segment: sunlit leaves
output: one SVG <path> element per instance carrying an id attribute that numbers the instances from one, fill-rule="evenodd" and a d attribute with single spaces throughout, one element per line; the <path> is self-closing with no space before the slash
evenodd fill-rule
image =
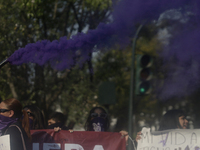
<path id="1" fill-rule="evenodd" d="M 111 0 L 85 0 L 85 2 L 86 6 L 90 8 L 92 10 L 98 9 L 102 10 L 107 8 L 111 6 L 112 2 Z"/>

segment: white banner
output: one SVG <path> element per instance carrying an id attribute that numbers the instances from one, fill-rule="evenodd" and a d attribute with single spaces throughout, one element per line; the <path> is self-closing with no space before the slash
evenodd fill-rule
<path id="1" fill-rule="evenodd" d="M 150 129 L 151 128 L 143 128 L 141 138 L 138 142 L 137 150 L 200 150 L 200 129 L 181 129 L 169 130 L 152 132 L 151 134 Z"/>
<path id="2" fill-rule="evenodd" d="M 0 150 L 10 150 L 10 135 L 3 135 L 5 136 L 0 136 Z"/>

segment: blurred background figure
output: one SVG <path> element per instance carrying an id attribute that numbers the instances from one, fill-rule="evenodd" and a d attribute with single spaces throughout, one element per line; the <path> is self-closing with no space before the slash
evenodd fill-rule
<path id="1" fill-rule="evenodd" d="M 170 110 L 165 113 L 161 119 L 160 124 L 159 131 L 173 129 L 187 129 L 188 127 L 188 120 L 186 119 L 186 115 L 187 116 L 185 112 L 179 109 L 172 109 L 174 110 Z"/>
<path id="2" fill-rule="evenodd" d="M 28 105 L 23 108 L 27 113 L 29 117 L 30 128 L 31 130 L 36 129 L 45 129 L 46 127 L 45 118 L 42 112 L 37 106 L 33 105 Z"/>
<path id="3" fill-rule="evenodd" d="M 68 130 L 68 128 L 65 124 L 67 120 L 67 118 L 63 113 L 59 112 L 55 112 L 53 113 L 49 116 L 48 123 L 48 127 L 46 128 L 51 129 L 59 128 L 59 130 Z"/>
<path id="4" fill-rule="evenodd" d="M 158 131 L 168 130 L 173 129 L 187 129 L 188 127 L 188 120 L 186 118 L 187 115 L 186 114 L 183 110 L 177 109 L 171 109 L 173 110 L 168 110 L 162 117 L 160 123 L 159 129 Z M 137 141 L 141 139 L 141 131 L 137 133 L 136 140 Z"/>
<path id="5" fill-rule="evenodd" d="M 30 148 L 31 137 L 30 133 L 29 122 L 28 113 L 27 115 L 26 111 L 22 110 L 22 106 L 20 102 L 16 99 L 14 98 L 10 98 L 12 99 L 7 99 L 1 102 L 0 105 L 0 124 L 1 136 L 9 134 L 10 136 L 10 142 L 11 150 L 29 150 Z"/>

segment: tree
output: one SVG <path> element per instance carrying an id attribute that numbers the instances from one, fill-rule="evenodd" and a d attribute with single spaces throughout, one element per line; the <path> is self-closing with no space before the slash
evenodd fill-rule
<path id="1" fill-rule="evenodd" d="M 0 40 L 0 44 L 2 48 L 0 59 L 4 59 L 12 54 L 17 49 L 24 46 L 29 43 L 33 43 L 37 41 L 46 39 L 50 40 L 54 40 L 58 39 L 62 36 L 70 37 L 78 32 L 88 31 L 85 28 L 93 29 L 102 21 L 106 20 L 107 14 L 110 10 L 111 1 L 105 1 L 105 2 L 93 0 L 82 1 L 82 0 L 77 1 L 73 0 L 68 1 L 64 0 L 57 1 L 51 0 L 37 0 L 33 1 L 31 0 L 19 1 L 12 0 L 8 1 L 4 1 L 0 2 L 1 7 L 0 12 L 2 15 L 1 19 Z M 75 67 L 70 70 L 65 70 L 61 72 L 54 70 L 47 64 L 44 66 L 40 66 L 37 64 L 24 64 L 20 66 L 14 66 L 8 64 L 1 69 L 1 88 L 1 99 L 5 99 L 9 97 L 15 97 L 25 104 L 34 103 L 42 109 L 47 117 L 50 111 L 56 108 L 51 108 L 59 101 L 70 102 L 72 99 L 65 98 L 70 96 L 72 90 L 68 87 L 73 87 L 73 85 L 83 82 L 83 78 L 80 76 L 73 77 L 73 72 L 79 72 L 80 68 Z M 85 101 L 85 98 L 80 96 L 79 102 Z M 74 108 L 68 107 L 72 110 L 66 111 L 71 113 Z M 87 64 L 92 67 L 89 59 Z M 86 85 L 87 89 L 91 89 L 91 86 Z M 76 101 L 75 94 L 72 102 Z M 91 73 L 87 74 L 91 79 Z M 97 19 L 92 21 L 92 17 Z M 66 96 L 64 92 L 70 94 Z M 79 119 L 82 116 L 78 116 Z"/>
<path id="2" fill-rule="evenodd" d="M 102 53 L 96 57 L 95 68 L 95 73 L 94 77 L 95 79 L 96 85 L 100 85 L 101 82 L 106 81 L 111 81 L 115 83 L 116 87 L 116 93 L 117 101 L 115 105 L 110 105 L 109 110 L 113 117 L 117 118 L 117 123 L 114 131 L 119 131 L 122 129 L 127 130 L 128 124 L 128 104 L 130 92 L 130 73 L 132 54 L 132 46 L 130 45 L 122 50 L 117 49 L 103 53 Z M 154 120 L 159 117 L 155 111 L 157 104 L 157 99 L 154 94 L 142 97 L 138 96 L 135 96 L 134 106 L 133 107 L 136 120 L 134 120 L 135 134 L 139 129 L 139 121 L 142 120 L 148 125 L 154 125 Z M 136 50 L 135 54 L 148 54 L 155 59 L 156 57 L 156 52 L 159 48 L 159 43 L 156 39 L 156 27 L 151 24 L 147 24 L 141 32 L 138 39 L 137 44 Z M 153 68 L 155 72 L 155 68 L 153 67 Z M 145 102 L 145 106 L 143 105 Z"/>

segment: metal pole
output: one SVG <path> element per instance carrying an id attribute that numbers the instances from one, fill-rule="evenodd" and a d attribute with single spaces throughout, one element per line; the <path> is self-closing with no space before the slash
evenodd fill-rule
<path id="1" fill-rule="evenodd" d="M 143 26 L 143 24 L 139 26 L 135 34 L 133 43 L 132 56 L 131 72 L 131 76 L 130 89 L 130 93 L 129 106 L 129 110 L 128 125 L 128 131 L 129 135 L 133 140 L 133 112 L 134 96 L 134 89 L 135 91 L 134 87 L 135 88 L 134 84 L 135 86 L 134 79 L 134 70 L 135 66 L 134 68 L 135 64 L 134 66 L 135 56 L 135 50 L 137 38 L 140 31 Z M 129 140 L 128 143 L 128 150 L 133 150 L 133 144 L 131 140 Z"/>

